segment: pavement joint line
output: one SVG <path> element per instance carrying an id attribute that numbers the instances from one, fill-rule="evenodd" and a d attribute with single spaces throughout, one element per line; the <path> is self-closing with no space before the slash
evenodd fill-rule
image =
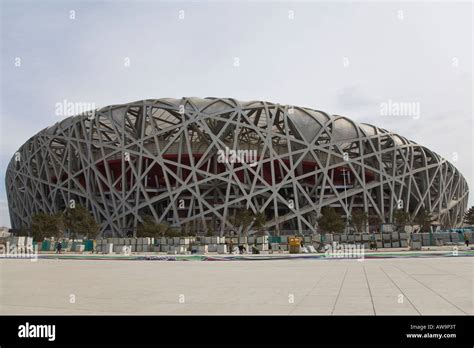
<path id="1" fill-rule="evenodd" d="M 373 298 L 370 286 L 368 279 L 367 274 L 365 267 L 365 265 L 362 265 L 363 267 L 365 278 L 369 292 L 370 297 L 374 314 L 375 315 L 377 315 Z"/>
<path id="2" fill-rule="evenodd" d="M 382 267 L 383 266 L 379 266 L 381 271 L 385 274 L 388 279 L 395 285 L 400 292 L 407 300 L 410 304 L 416 311 L 419 315 L 423 315 L 421 313 L 415 305 L 411 302 L 409 298 L 398 285 L 386 272 Z"/>
<path id="3" fill-rule="evenodd" d="M 433 265 L 427 265 L 431 268 L 435 270 L 443 272 L 460 278 L 464 280 L 466 280 L 466 277 L 465 276 L 454 273 L 444 270 L 441 268 L 433 267 Z"/>
<path id="4" fill-rule="evenodd" d="M 323 280 L 326 275 L 330 274 L 330 271 L 334 271 L 332 270 L 336 267 L 334 266 L 330 267 L 332 268 L 327 269 L 325 273 L 320 277 L 316 283 L 302 298 L 299 302 L 295 304 L 294 308 L 292 309 L 288 315 L 291 315 L 296 309 L 303 300 L 308 297 L 309 294 L 315 289 L 316 289 L 317 285 Z"/>
<path id="5" fill-rule="evenodd" d="M 420 284 L 424 287 L 432 292 L 459 310 L 463 313 L 467 315 L 469 314 L 463 310 L 460 308 L 455 304 L 440 294 L 436 291 L 429 287 L 419 280 L 409 274 L 402 269 L 394 265 L 391 265 L 402 272 Z"/>
<path id="6" fill-rule="evenodd" d="M 331 313 L 331 315 L 333 315 L 341 292 L 342 292 L 342 288 L 346 277 L 349 266 L 347 266 L 345 270 L 345 272 L 341 283 L 339 289 L 338 294 L 334 303 Z"/>

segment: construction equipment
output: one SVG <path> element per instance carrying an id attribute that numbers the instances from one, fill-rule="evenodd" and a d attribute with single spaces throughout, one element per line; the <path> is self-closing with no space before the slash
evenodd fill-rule
<path id="1" fill-rule="evenodd" d="M 302 239 L 303 238 L 294 236 L 295 237 L 289 237 L 288 240 L 289 250 L 290 254 L 297 254 L 301 252 L 301 245 Z"/>

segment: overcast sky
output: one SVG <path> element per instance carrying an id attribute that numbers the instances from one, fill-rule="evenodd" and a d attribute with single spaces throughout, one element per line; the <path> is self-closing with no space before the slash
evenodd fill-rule
<path id="1" fill-rule="evenodd" d="M 472 35 L 473 5 L 468 2 L 409 3 L 299 2 L 236 2 L 229 4 L 217 2 L 131 2 L 1 1 L 1 118 L 0 181 L 4 182 L 7 164 L 17 149 L 34 134 L 63 118 L 55 114 L 56 104 L 65 100 L 69 102 L 94 103 L 97 107 L 149 98 L 196 96 L 230 97 L 242 100 L 262 100 L 308 107 L 346 116 L 396 132 L 433 150 L 454 163 L 467 179 L 472 191 L 473 176 Z M 381 115 L 381 104 L 390 103 L 416 103 L 420 109 L 419 116 Z M 4 183 L 0 187 L 0 225 L 10 226 Z M 471 194 L 470 205 L 474 205 L 474 198 Z"/>

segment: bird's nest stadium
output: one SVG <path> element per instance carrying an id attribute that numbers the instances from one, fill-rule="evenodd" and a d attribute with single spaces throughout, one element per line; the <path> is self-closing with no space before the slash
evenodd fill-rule
<path id="1" fill-rule="evenodd" d="M 119 236 L 134 230 L 147 214 L 156 221 L 198 232 L 211 230 L 217 232 L 235 230 L 235 213 L 241 209 L 265 213 L 268 230 L 317 231 L 317 219 L 323 207 L 332 206 L 343 216 L 348 216 L 355 208 L 379 216 L 382 221 L 390 222 L 395 210 L 400 208 L 415 216 L 421 209 L 430 211 L 441 225 L 454 226 L 460 223 L 467 204 L 468 188 L 466 181 L 454 166 L 436 153 L 401 136 L 369 124 L 360 124 L 342 116 L 334 116 L 307 108 L 256 101 L 243 102 L 232 99 L 210 98 L 184 98 L 147 100 L 101 108 L 93 112 L 70 117 L 43 130 L 28 140 L 18 151 L 9 163 L 6 175 L 6 187 L 12 228 L 28 227 L 34 214 L 40 212 L 53 213 L 63 211 L 71 200 L 88 208 L 101 225 L 102 231 Z"/>

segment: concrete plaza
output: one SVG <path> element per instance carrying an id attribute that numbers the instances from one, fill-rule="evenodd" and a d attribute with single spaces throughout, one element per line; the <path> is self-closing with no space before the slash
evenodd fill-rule
<path id="1" fill-rule="evenodd" d="M 118 260 L 70 260 L 40 259 L 36 261 L 7 259 L 0 259 L 0 314 L 224 314 L 339 315 L 474 315 L 473 287 L 474 257 L 432 257 L 423 258 L 369 259 L 362 260 L 313 260 L 233 261 L 140 261 Z"/>

